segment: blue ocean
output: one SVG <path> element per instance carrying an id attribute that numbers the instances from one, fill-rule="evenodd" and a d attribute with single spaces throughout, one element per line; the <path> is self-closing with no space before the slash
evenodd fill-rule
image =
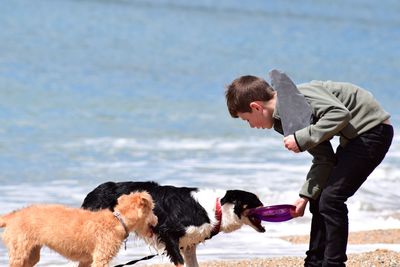
<path id="1" fill-rule="evenodd" d="M 315 79 L 352 82 L 369 90 L 392 116 L 391 121 L 395 128 L 395 138 L 387 157 L 349 202 L 350 231 L 392 228 L 400 228 L 400 74 L 400 2 L 396 0 L 282 1 L 137 0 L 0 0 L 0 215 L 36 203 L 56 203 L 79 207 L 87 193 L 101 183 L 108 181 L 134 181 L 153 180 L 165 185 L 192 186 L 213 189 L 241 189 L 255 192 L 266 205 L 294 203 L 311 163 L 311 155 L 290 153 L 284 148 L 282 136 L 272 131 L 250 129 L 243 120 L 231 118 L 227 110 L 224 95 L 226 85 L 240 75 L 251 74 L 268 79 L 267 72 L 274 68 L 285 71 L 297 84 Z M 276 237 L 285 235 L 308 234 L 311 216 L 308 211 L 304 217 L 280 223 L 264 223 L 267 233 L 259 234 L 248 226 L 231 234 L 220 234 L 199 246 L 198 261 L 283 256 L 303 256 L 307 245 L 294 245 Z M 132 236 L 113 262 L 117 264 L 148 255 L 154 251 Z M 39 266 L 75 266 L 71 262 L 44 248 Z M 349 245 L 348 252 L 376 250 L 376 245 Z M 0 266 L 6 266 L 8 261 L 6 248 L 0 242 Z M 146 263 L 169 262 L 165 256 L 159 256 Z M 400 243 L 378 246 L 400 251 Z"/>

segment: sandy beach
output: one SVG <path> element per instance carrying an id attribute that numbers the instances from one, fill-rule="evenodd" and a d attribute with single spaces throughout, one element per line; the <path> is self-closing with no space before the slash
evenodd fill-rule
<path id="1" fill-rule="evenodd" d="M 303 266 L 303 257 L 279 257 L 275 258 L 261 258 L 257 259 L 227 260 L 203 262 L 199 259 L 201 267 L 290 267 Z M 347 266 L 352 267 L 396 267 L 400 266 L 400 252 L 393 251 L 385 249 L 376 249 L 376 250 L 364 253 L 350 254 L 348 256 Z M 354 232 L 350 233 L 349 238 L 349 244 L 400 244 L 400 229 L 389 229 L 385 230 L 377 230 Z M 308 236 L 285 236 L 281 238 L 296 244 L 308 243 Z M 161 267 L 174 266 L 171 264 L 155 264 L 146 266 Z"/>

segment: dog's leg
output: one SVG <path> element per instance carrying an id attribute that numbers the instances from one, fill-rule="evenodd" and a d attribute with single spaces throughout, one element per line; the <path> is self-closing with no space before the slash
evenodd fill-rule
<path id="1" fill-rule="evenodd" d="M 98 262 L 100 261 L 93 261 L 93 263 L 89 266 L 92 267 L 107 267 L 109 266 L 108 262 L 102 261 Z"/>
<path id="2" fill-rule="evenodd" d="M 30 264 L 29 258 L 31 250 L 31 248 L 27 246 L 28 241 L 26 240 L 18 240 L 19 242 L 15 241 L 17 240 L 12 240 L 7 245 L 7 246 L 9 250 L 9 266 L 12 267 L 30 267 L 34 266 Z"/>
<path id="3" fill-rule="evenodd" d="M 196 251 L 197 246 L 196 245 L 192 245 L 194 246 L 187 247 L 183 249 L 183 251 L 186 267 L 199 267 L 197 260 Z"/>
<path id="4" fill-rule="evenodd" d="M 79 263 L 78 267 L 90 267 L 91 266 L 91 262 L 79 262 Z"/>
<path id="5" fill-rule="evenodd" d="M 40 258 L 40 254 L 41 246 L 37 246 L 33 248 L 30 253 L 29 260 L 29 266 L 33 266 L 39 262 Z"/>
<path id="6" fill-rule="evenodd" d="M 112 259 L 118 252 L 120 246 L 115 246 L 112 241 L 110 244 L 108 244 L 102 243 L 98 248 L 97 247 L 93 253 L 93 261 L 91 265 L 91 267 L 108 267 L 109 263 Z"/>
<path id="7" fill-rule="evenodd" d="M 183 267 L 184 261 L 184 260 L 180 252 L 179 245 L 179 240 L 178 238 L 174 239 L 170 237 L 166 236 L 161 236 L 160 234 L 160 240 L 165 244 L 165 248 L 167 252 L 167 253 L 171 260 L 175 265 L 176 266 Z"/>
<path id="8" fill-rule="evenodd" d="M 111 259 L 107 260 L 101 259 L 100 261 L 94 260 L 90 266 L 91 267 L 108 267 L 109 265 L 109 261 L 110 263 Z"/>
<path id="9" fill-rule="evenodd" d="M 29 260 L 28 255 L 12 252 L 10 250 L 9 257 L 9 267 L 32 267 L 35 266 L 31 264 Z"/>

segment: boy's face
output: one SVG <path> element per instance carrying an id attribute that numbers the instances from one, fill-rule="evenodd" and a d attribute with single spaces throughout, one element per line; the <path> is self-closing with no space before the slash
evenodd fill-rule
<path id="1" fill-rule="evenodd" d="M 252 128 L 263 129 L 271 129 L 273 126 L 274 120 L 272 116 L 274 110 L 270 108 L 259 101 L 255 101 L 257 102 L 252 102 L 250 105 L 252 111 L 250 112 L 243 112 L 245 113 L 238 112 L 238 116 L 242 119 L 248 122 L 250 127 Z"/>

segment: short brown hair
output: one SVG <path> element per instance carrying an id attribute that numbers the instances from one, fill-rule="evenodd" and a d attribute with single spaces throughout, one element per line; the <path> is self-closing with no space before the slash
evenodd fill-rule
<path id="1" fill-rule="evenodd" d="M 229 112 L 232 117 L 237 118 L 238 116 L 238 112 L 242 113 L 247 112 L 251 112 L 250 103 L 254 101 L 269 101 L 273 97 L 274 93 L 273 88 L 263 79 L 255 76 L 247 75 L 246 76 L 242 76 L 236 79 L 229 85 L 227 87 L 225 94 L 226 99 Z"/>

